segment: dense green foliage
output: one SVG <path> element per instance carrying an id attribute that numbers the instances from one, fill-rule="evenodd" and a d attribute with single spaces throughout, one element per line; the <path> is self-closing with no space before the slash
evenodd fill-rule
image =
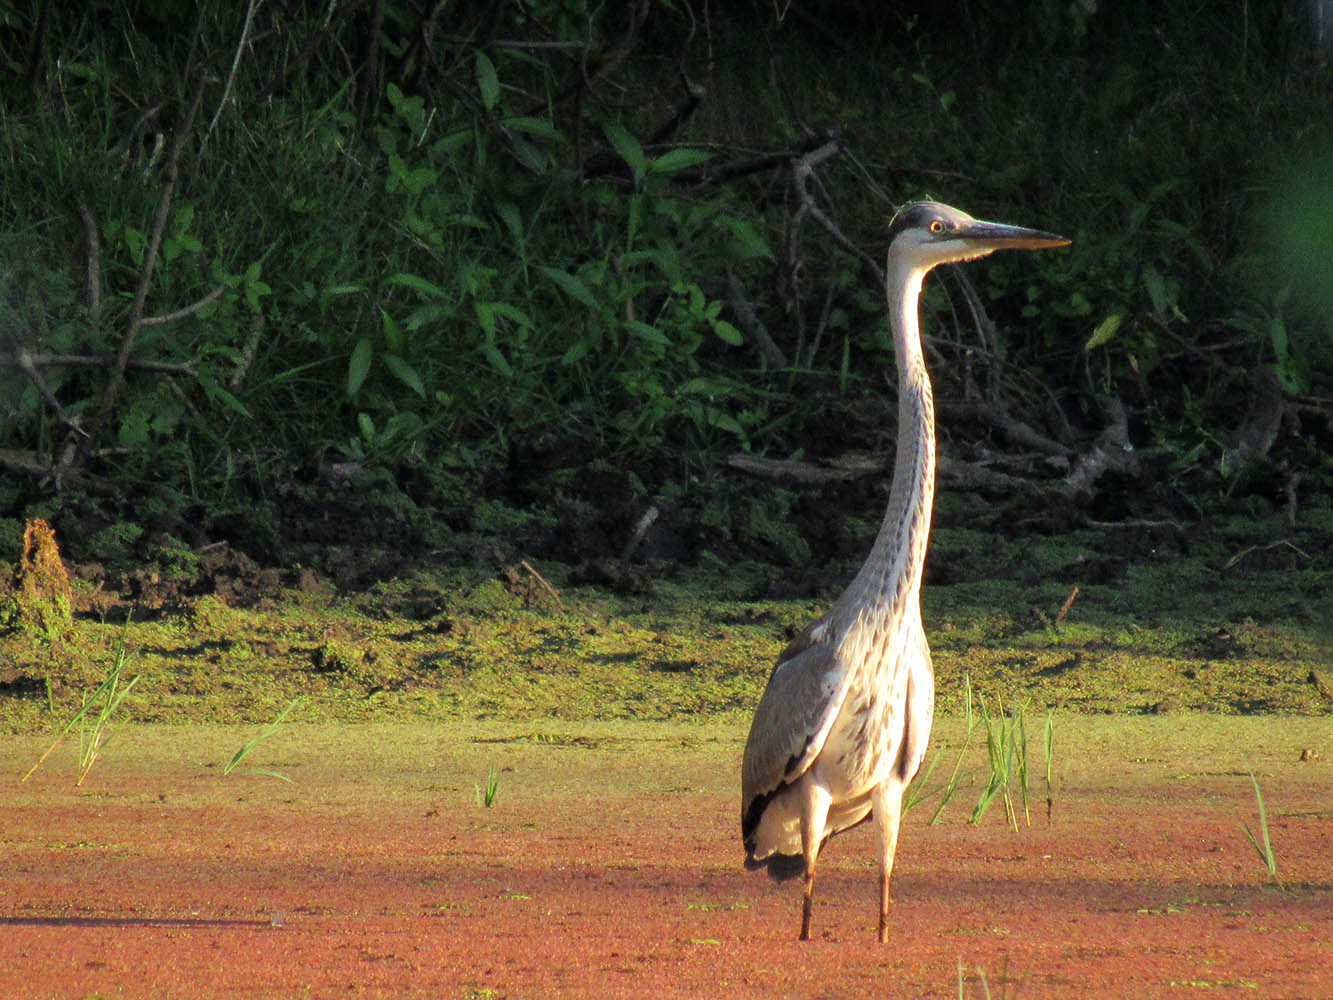
<path id="1" fill-rule="evenodd" d="M 0 430 L 2 545 L 13 545 L 20 517 L 45 513 L 80 554 L 189 559 L 191 546 L 224 537 L 267 559 L 309 558 L 302 545 L 367 540 L 447 548 L 465 534 L 573 561 L 618 554 L 646 508 L 660 506 L 659 552 L 691 560 L 710 552 L 802 564 L 815 543 L 856 552 L 864 540 L 829 522 L 829 505 L 877 506 L 871 485 L 791 493 L 725 470 L 729 452 L 812 458 L 888 449 L 892 434 L 891 355 L 875 273 L 816 220 L 816 208 L 875 260 L 894 204 L 928 194 L 986 216 L 1064 232 L 1076 240 L 1069 252 L 1001 257 L 930 285 L 930 348 L 949 454 L 1033 481 L 1043 510 L 1080 508 L 1096 517 L 1190 517 L 1219 510 L 1329 512 L 1330 346 L 1333 175 L 1313 168 L 1327 145 L 1329 71 L 1297 9 L 1246 4 L 1200 16 L 1196 5 L 1039 4 L 986 18 L 848 3 L 695 5 L 679 0 L 592 5 L 580 0 L 497 3 L 202 4 L 102 0 L 91 4 L 1 3 Z M 1074 489 L 1063 478 L 1119 418 L 1136 453 Z M 949 411 L 960 400 L 984 400 L 1004 422 Z M 1011 431 L 1019 422 L 1048 446 L 1037 454 Z M 990 481 L 999 511 L 1017 500 Z M 804 187 L 792 181 L 796 162 L 812 167 Z"/>

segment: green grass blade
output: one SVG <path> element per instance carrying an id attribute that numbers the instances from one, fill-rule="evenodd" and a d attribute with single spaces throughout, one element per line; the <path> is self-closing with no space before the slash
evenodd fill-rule
<path id="1" fill-rule="evenodd" d="M 1281 888 L 1282 884 L 1279 877 L 1275 854 L 1272 846 L 1265 805 L 1260 786 L 1254 773 L 1250 772 L 1250 777 L 1255 794 L 1259 817 L 1260 837 L 1256 836 L 1246 824 L 1241 827 L 1275 883 Z"/>
<path id="2" fill-rule="evenodd" d="M 241 747 L 224 767 L 222 772 L 223 776 L 230 774 L 254 749 L 274 735 L 285 721 L 300 703 L 302 699 L 298 696 L 271 722 L 259 733 Z M 279 777 L 285 777 L 269 771 L 254 770 L 248 773 L 253 773 Z"/>

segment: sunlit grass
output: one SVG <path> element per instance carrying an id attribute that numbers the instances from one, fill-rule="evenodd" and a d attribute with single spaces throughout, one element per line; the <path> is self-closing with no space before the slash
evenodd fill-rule
<path id="1" fill-rule="evenodd" d="M 60 744 L 68 733 L 77 725 L 80 733 L 79 767 L 76 785 L 80 787 L 101 751 L 114 735 L 111 725 L 111 719 L 139 680 L 141 675 L 136 675 L 122 685 L 122 673 L 127 662 L 126 643 L 131 617 L 127 614 L 119 639 L 112 667 L 104 680 L 91 695 L 84 693 L 81 707 L 63 728 L 50 746 L 22 778 L 21 782 L 26 781 Z"/>
<path id="2" fill-rule="evenodd" d="M 1256 775 L 1251 771 L 1249 775 L 1254 790 L 1258 811 L 1260 833 L 1257 837 L 1247 824 L 1242 826 L 1244 833 L 1264 864 L 1275 884 L 1282 889 L 1282 883 L 1279 876 L 1274 850 L 1272 846 L 1264 801 Z"/>
<path id="3" fill-rule="evenodd" d="M 1007 716 L 1004 712 L 1002 701 L 996 696 L 997 713 L 993 718 L 987 709 L 984 697 L 979 701 L 982 723 L 986 731 L 987 751 L 990 768 L 990 776 L 968 820 L 972 824 L 978 824 L 998 796 L 1003 803 L 1007 822 L 1018 830 L 1018 818 L 1010 788 L 1016 777 L 1025 821 L 1030 824 L 1027 795 L 1028 772 L 1027 765 L 1026 716 L 1027 701 L 1014 704 Z"/>
<path id="4" fill-rule="evenodd" d="M 239 748 L 222 770 L 223 777 L 230 774 L 253 750 L 273 736 L 302 700 L 299 696 L 291 702 L 277 717 L 255 736 Z M 267 769 L 252 769 L 247 772 L 276 778 L 290 782 L 292 779 L 286 775 Z"/>
<path id="5" fill-rule="evenodd" d="M 475 785 L 476 804 L 481 807 L 490 808 L 494 806 L 498 793 L 499 777 L 496 765 L 492 764 L 489 769 L 484 789 L 481 785 Z"/>

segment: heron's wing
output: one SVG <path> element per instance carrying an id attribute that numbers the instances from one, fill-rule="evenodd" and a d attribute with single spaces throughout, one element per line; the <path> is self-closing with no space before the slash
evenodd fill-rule
<path id="1" fill-rule="evenodd" d="M 820 619 L 798 636 L 779 657 L 755 713 L 742 761 L 742 804 L 743 826 L 756 825 L 764 802 L 775 792 L 804 773 L 821 750 L 845 697 L 851 680 L 848 664 L 837 656 L 835 646 L 824 641 L 825 619 Z"/>

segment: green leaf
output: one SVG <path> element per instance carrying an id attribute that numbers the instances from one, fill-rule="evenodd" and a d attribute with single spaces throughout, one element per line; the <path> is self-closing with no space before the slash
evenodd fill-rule
<path id="1" fill-rule="evenodd" d="M 247 274 L 244 290 L 244 296 L 248 307 L 254 312 L 260 312 L 259 298 L 272 294 L 272 289 L 268 284 L 257 279 L 251 279 Z"/>
<path id="2" fill-rule="evenodd" d="M 499 102 L 500 92 L 500 85 L 495 67 L 489 57 L 483 52 L 478 50 L 475 57 L 477 80 L 479 89 L 484 107 L 488 111 L 493 110 Z"/>
<path id="3" fill-rule="evenodd" d="M 556 142 L 564 142 L 564 136 L 551 123 L 543 119 L 528 117 L 516 117 L 503 120 L 502 124 L 506 128 Z"/>
<path id="4" fill-rule="evenodd" d="M 513 137 L 510 142 L 515 157 L 522 166 L 535 174 L 545 174 L 552 165 L 552 160 L 546 153 L 536 146 L 518 137 Z"/>
<path id="5" fill-rule="evenodd" d="M 562 289 L 570 298 L 592 310 L 599 310 L 599 305 L 592 293 L 578 276 L 560 269 L 539 265 L 537 269 Z"/>
<path id="6" fill-rule="evenodd" d="M 419 194 L 427 188 L 434 184 L 438 176 L 436 171 L 422 166 L 411 170 L 402 180 L 403 186 L 410 194 Z"/>
<path id="7" fill-rule="evenodd" d="M 626 243 L 627 247 L 633 245 L 642 227 L 649 210 L 648 199 L 641 194 L 636 194 L 629 199 L 627 222 Z"/>
<path id="8" fill-rule="evenodd" d="M 526 313 L 517 307 L 505 302 L 491 302 L 489 306 L 494 315 L 508 319 L 515 324 L 522 327 L 531 328 L 533 323 Z"/>
<path id="9" fill-rule="evenodd" d="M 587 355 L 595 344 L 595 338 L 586 335 L 569 347 L 561 357 L 561 364 L 567 366 L 572 365 Z"/>
<path id="10" fill-rule="evenodd" d="M 386 353 L 380 357 L 384 364 L 396 378 L 420 397 L 424 399 L 426 394 L 422 380 L 414 368 L 396 354 Z"/>
<path id="11" fill-rule="evenodd" d="M 406 273 L 396 273 L 387 279 L 386 284 L 407 287 L 426 295 L 442 298 L 447 298 L 448 294 L 443 288 L 419 276 Z"/>
<path id="12" fill-rule="evenodd" d="M 220 402 L 235 413 L 248 419 L 252 416 L 250 412 L 240 401 L 237 397 L 211 378 L 207 380 L 201 379 L 207 396 L 212 400 Z"/>
<path id="13" fill-rule="evenodd" d="M 715 320 L 712 325 L 714 331 L 718 337 L 731 346 L 742 346 L 743 342 L 743 338 L 740 332 L 735 326 L 724 320 Z"/>
<path id="14" fill-rule="evenodd" d="M 400 356 L 406 353 L 406 336 L 397 321 L 381 307 L 382 328 L 389 352 Z"/>
<path id="15" fill-rule="evenodd" d="M 347 378 L 347 396 L 355 397 L 369 373 L 373 357 L 373 347 L 369 338 L 362 338 L 355 347 L 349 360 Z"/>
<path id="16" fill-rule="evenodd" d="M 370 415 L 364 412 L 359 412 L 357 418 L 359 429 L 364 440 L 368 443 L 373 443 L 375 435 L 375 428 L 373 420 Z"/>
<path id="17" fill-rule="evenodd" d="M 524 242 L 525 234 L 520 211 L 514 203 L 509 201 L 499 202 L 496 208 L 497 213 L 514 242 L 521 247 Z"/>
<path id="18" fill-rule="evenodd" d="M 715 220 L 717 225 L 727 230 L 732 238 L 732 244 L 729 248 L 732 259 L 738 260 L 759 259 L 773 260 L 773 254 L 766 242 L 749 221 L 728 215 L 721 215 Z"/>
<path id="19" fill-rule="evenodd" d="M 511 379 L 513 375 L 512 368 L 502 353 L 492 343 L 486 343 L 480 346 L 483 353 L 494 370 L 505 379 Z"/>
<path id="20" fill-rule="evenodd" d="M 629 167 L 636 185 L 643 179 L 647 169 L 647 161 L 639 141 L 618 124 L 613 122 L 608 122 L 603 127 L 604 134 L 615 151 Z"/>
<path id="21" fill-rule="evenodd" d="M 648 164 L 647 168 L 648 172 L 656 174 L 672 174 L 707 161 L 713 158 L 713 154 L 701 150 L 689 148 L 676 148 L 652 159 Z"/>
<path id="22" fill-rule="evenodd" d="M 492 304 L 479 300 L 474 300 L 474 313 L 485 335 L 488 342 L 493 342 L 495 335 L 496 328 L 495 313 Z"/>
<path id="23" fill-rule="evenodd" d="M 1280 364 L 1285 363 L 1289 354 L 1289 339 L 1284 320 L 1281 316 L 1273 316 L 1270 321 L 1269 326 L 1270 338 L 1274 351 L 1275 356 Z"/>
<path id="24" fill-rule="evenodd" d="M 133 262 L 136 267 L 142 266 L 147 240 L 144 234 L 139 230 L 133 227 L 125 226 L 123 236 Z"/>
<path id="25" fill-rule="evenodd" d="M 1143 270 L 1143 281 L 1152 303 L 1154 311 L 1160 315 L 1168 313 L 1172 304 L 1168 296 L 1168 291 L 1166 281 L 1159 271 L 1150 265 Z"/>
<path id="26" fill-rule="evenodd" d="M 628 320 L 623 324 L 629 332 L 643 340 L 664 347 L 670 346 L 670 340 L 656 328 L 644 322 L 636 320 Z"/>
<path id="27" fill-rule="evenodd" d="M 1124 315 L 1115 313 L 1108 316 L 1097 326 L 1084 346 L 1085 352 L 1106 344 L 1113 338 L 1123 321 Z"/>

